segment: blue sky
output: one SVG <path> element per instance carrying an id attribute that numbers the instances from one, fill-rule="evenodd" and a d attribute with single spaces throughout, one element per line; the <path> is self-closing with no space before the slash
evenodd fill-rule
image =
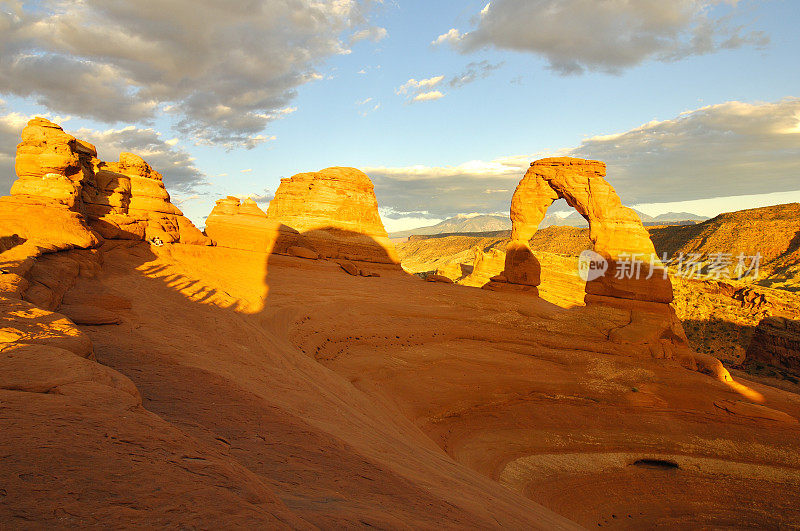
<path id="1" fill-rule="evenodd" d="M 651 214 L 686 209 L 708 216 L 726 210 L 800 199 L 800 6 L 792 0 L 709 0 L 298 1 L 288 12 L 285 1 L 265 0 L 259 4 L 263 16 L 219 11 L 221 2 L 156 2 L 153 0 L 110 11 L 102 2 L 0 2 L 4 74 L 0 74 L 0 165 L 8 177 L 1 181 L 4 194 L 11 182 L 10 163 L 18 131 L 28 116 L 45 115 L 60 121 L 65 130 L 98 144 L 101 158 L 115 159 L 120 149 L 141 152 L 162 174 L 176 202 L 200 226 L 217 198 L 228 195 L 258 195 L 263 207 L 281 177 L 337 165 L 358 166 L 374 180 L 384 221 L 390 231 L 432 223 L 458 213 L 507 211 L 513 189 L 533 159 L 562 153 L 607 161 L 610 178 L 624 202 Z M 141 14 L 153 1 L 154 21 Z"/>

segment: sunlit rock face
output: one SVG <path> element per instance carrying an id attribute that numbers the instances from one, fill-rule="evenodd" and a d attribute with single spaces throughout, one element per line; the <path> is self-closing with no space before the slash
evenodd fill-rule
<path id="1" fill-rule="evenodd" d="M 0 232 L 18 234 L 22 237 L 35 240 L 44 247 L 59 249 L 75 247 L 84 248 L 98 245 L 100 238 L 123 239 L 159 239 L 166 243 L 177 242 L 208 245 L 209 241 L 171 202 L 161 175 L 142 159 L 132 153 L 121 153 L 119 162 L 105 162 L 97 158 L 95 147 L 64 132 L 60 126 L 42 118 L 34 118 L 24 128 L 16 157 L 16 171 L 18 178 L 12 186 L 10 197 L 0 198 Z"/>
<path id="2" fill-rule="evenodd" d="M 622 205 L 619 197 L 605 178 L 605 164 L 599 161 L 563 157 L 542 159 L 534 162 L 515 190 L 511 203 L 512 236 L 506 252 L 504 271 L 486 287 L 493 289 L 521 289 L 536 294 L 541 280 L 541 265 L 528 243 L 536 232 L 549 206 L 561 197 L 590 223 L 590 237 L 594 251 L 608 264 L 605 274 L 586 282 L 585 304 L 628 312 L 629 322 L 609 333 L 609 340 L 625 348 L 637 345 L 636 351 L 658 358 L 678 359 L 688 367 L 710 373 L 727 382 L 731 377 L 716 358 L 691 351 L 682 325 L 669 303 L 674 299 L 671 283 L 660 262 L 656 259 L 654 247 L 637 214 L 631 209 Z M 639 261 L 638 270 L 630 270 L 635 262 L 634 257 Z"/>
<path id="3" fill-rule="evenodd" d="M 290 228 L 277 221 L 268 219 L 266 214 L 252 199 L 246 199 L 242 201 L 237 197 L 229 196 L 218 201 L 206 220 L 205 232 L 217 246 L 268 253 L 286 254 L 289 248 L 297 244 L 299 236 L 296 230 Z"/>
<path id="4" fill-rule="evenodd" d="M 655 256 L 655 249 L 637 214 L 631 209 L 622 205 L 619 197 L 605 178 L 605 164 L 598 161 L 563 157 L 542 159 L 533 163 L 514 193 L 511 206 L 512 240 L 507 253 L 505 275 L 509 283 L 537 286 L 540 282 L 539 265 L 528 244 L 544 217 L 549 206 L 557 199 L 562 198 L 590 223 L 590 237 L 595 251 L 609 262 L 609 273 L 587 284 L 587 294 L 626 299 L 667 303 L 673 299 L 670 281 L 663 273 L 660 262 L 655 263 L 657 270 L 650 276 L 649 263 Z M 642 274 L 620 279 L 615 274 L 618 262 L 633 256 L 646 263 L 641 266 Z"/>
<path id="5" fill-rule="evenodd" d="M 314 246 L 315 250 L 325 257 L 388 263 L 398 263 L 396 252 L 388 237 L 378 212 L 378 205 L 373 185 L 368 176 L 355 168 L 334 167 L 315 172 L 298 174 L 290 178 L 283 179 L 267 211 L 267 218 L 282 223 L 302 233 L 307 241 Z"/>
<path id="6" fill-rule="evenodd" d="M 0 198 L 0 234 L 6 236 L 16 234 L 26 240 L 35 240 L 41 248 L 53 250 L 92 247 L 100 242 L 99 236 L 86 225 L 82 210 L 82 190 L 91 179 L 91 170 L 83 162 L 96 154 L 94 147 L 87 143 L 79 142 L 55 124 L 40 118 L 30 121 L 22 133 L 22 141 L 17 148 L 16 165 L 17 179 L 12 186 L 10 196 Z"/>

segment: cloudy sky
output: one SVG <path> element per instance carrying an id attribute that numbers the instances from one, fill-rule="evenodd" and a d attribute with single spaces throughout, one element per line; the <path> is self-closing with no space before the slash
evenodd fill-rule
<path id="1" fill-rule="evenodd" d="M 367 172 L 375 184 L 385 224 L 390 231 L 430 224 L 459 213 L 507 212 L 512 192 L 532 159 L 567 154 L 606 161 L 610 179 L 625 203 L 652 215 L 674 210 L 702 214 L 800 200 L 800 11 L 796 0 L 669 0 L 421 0 L 138 0 L 109 2 L 102 0 L 0 0 L 0 193 L 7 193 L 13 178 L 13 154 L 22 127 L 31 116 L 48 116 L 73 134 L 97 145 L 102 159 L 115 160 L 121 150 L 139 153 L 162 173 L 175 202 L 201 227 L 215 200 L 225 195 L 251 195 L 265 206 L 282 177 L 335 165 L 355 166 Z"/>

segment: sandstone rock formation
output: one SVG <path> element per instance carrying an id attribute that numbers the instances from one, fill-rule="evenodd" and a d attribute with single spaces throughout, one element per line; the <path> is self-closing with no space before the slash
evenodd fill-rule
<path id="1" fill-rule="evenodd" d="M 356 265 L 349 261 L 346 260 L 339 263 L 341 269 L 347 273 L 352 276 L 359 276 L 359 269 Z"/>
<path id="2" fill-rule="evenodd" d="M 781 317 L 769 317 L 762 320 L 755 329 L 751 342 L 747 350 L 745 362 L 759 362 L 780 367 L 787 369 L 796 375 L 800 376 L 800 321 Z"/>
<path id="3" fill-rule="evenodd" d="M 644 263 L 640 277 L 618 279 L 615 275 L 609 274 L 587 284 L 587 293 L 599 296 L 664 303 L 672 302 L 671 283 L 664 273 L 662 264 L 655 259 L 655 249 L 637 214 L 631 209 L 624 206 L 611 186 L 605 179 L 605 166 L 603 162 L 563 157 L 542 159 L 533 163 L 515 191 L 511 204 L 512 238 L 507 250 L 505 276 L 510 283 L 537 286 L 540 282 L 540 266 L 528 243 L 537 230 L 549 207 L 556 199 L 563 198 L 590 223 L 590 237 L 594 251 L 609 261 L 609 272 L 615 272 L 619 261 L 635 256 Z M 652 260 L 655 269 L 650 276 L 649 264 Z"/>
<path id="4" fill-rule="evenodd" d="M 297 245 L 299 238 L 298 232 L 280 222 L 266 218 L 267 214 L 251 199 L 245 199 L 241 201 L 238 197 L 229 196 L 218 201 L 206 220 L 205 232 L 217 246 L 246 250 L 268 253 L 287 254 L 290 248 Z"/>
<path id="5" fill-rule="evenodd" d="M 680 321 L 669 304 L 673 299 L 672 287 L 665 268 L 656 257 L 654 247 L 638 216 L 633 210 L 622 205 L 619 197 L 605 179 L 605 164 L 599 161 L 570 158 L 543 158 L 533 163 L 515 191 L 511 206 L 512 234 L 506 252 L 504 272 L 487 286 L 491 289 L 524 289 L 535 293 L 541 281 L 541 264 L 530 248 L 529 242 L 536 232 L 549 207 L 556 199 L 563 198 L 589 222 L 592 247 L 608 264 L 607 273 L 586 283 L 585 304 L 594 304 L 627 312 L 630 321 L 609 334 L 609 339 L 622 345 L 640 345 L 654 357 L 680 360 L 687 367 L 709 373 L 724 381 L 732 380 L 717 358 L 692 352 Z"/>
<path id="6" fill-rule="evenodd" d="M 315 172 L 298 174 L 290 178 L 283 179 L 267 211 L 267 218 L 282 223 L 302 233 L 306 241 L 310 243 L 319 254 L 325 257 L 384 263 L 399 263 L 394 248 L 389 240 L 380 218 L 373 185 L 368 176 L 355 168 L 335 167 Z"/>
<path id="7" fill-rule="evenodd" d="M 695 253 L 707 264 L 714 253 L 727 253 L 731 261 L 730 278 L 736 278 L 736 266 L 740 255 L 746 258 L 748 266 L 752 257 L 758 255 L 758 285 L 792 291 L 800 291 L 800 217 L 800 203 L 790 203 L 720 214 L 712 219 L 694 225 L 667 227 L 658 227 L 650 229 L 651 238 L 658 252 L 673 257 Z M 755 271 L 751 271 L 747 276 L 747 281 L 752 281 Z"/>
<path id="8" fill-rule="evenodd" d="M 800 204 L 788 204 L 721 214 L 713 219 L 691 226 L 656 226 L 647 228 L 659 256 L 677 257 L 682 253 L 697 253 L 706 258 L 721 250 L 731 252 L 734 264 L 739 253 L 749 256 L 761 254 L 759 279 L 742 282 L 725 278 L 692 279 L 681 276 L 676 268 L 669 271 L 675 300 L 671 304 L 682 324 L 692 349 L 718 358 L 728 366 L 737 367 L 742 365 L 755 328 L 764 317 L 779 316 L 794 319 L 800 312 L 800 295 L 788 290 L 797 282 L 789 265 L 797 254 L 799 242 L 797 220 L 800 215 Z M 501 236 L 465 235 L 439 237 L 415 236 L 397 245 L 404 269 L 413 274 L 435 270 L 465 285 L 507 290 L 512 287 L 524 290 L 529 287 L 507 283 L 503 276 L 489 281 L 503 271 L 508 238 Z M 566 226 L 551 226 L 535 233 L 529 244 L 541 266 L 541 283 L 536 287 L 542 299 L 560 306 L 582 305 L 585 297 L 585 282 L 578 277 L 577 259 L 581 252 L 591 248 L 589 230 Z M 791 375 L 766 365 L 761 368 L 747 362 L 745 369 L 752 375 L 791 379 Z M 480 272 L 489 263 L 475 253 L 496 254 L 488 271 Z M 785 284 L 787 289 L 774 289 Z M 762 235 L 766 233 L 771 235 L 767 240 Z M 474 270 L 465 276 L 466 269 Z"/>
<path id="9" fill-rule="evenodd" d="M 209 240 L 171 203 L 160 174 L 139 157 L 129 153 L 121 153 L 119 162 L 108 163 L 98 159 L 95 147 L 68 134 L 60 126 L 41 118 L 35 118 L 24 128 L 16 159 L 17 178 L 11 189 L 11 197 L 0 197 L 0 235 L 15 234 L 33 241 L 42 248 L 52 250 L 94 247 L 102 238 L 151 240 L 157 238 L 166 243 L 178 242 L 194 244 L 210 244 Z"/>
<path id="10" fill-rule="evenodd" d="M 473 258 L 473 267 L 471 272 L 465 277 L 459 281 L 460 284 L 478 287 L 482 287 L 490 282 L 492 277 L 499 275 L 505 269 L 505 258 L 506 254 L 503 250 L 496 248 L 491 248 L 485 251 L 477 246 L 472 248 Z"/>

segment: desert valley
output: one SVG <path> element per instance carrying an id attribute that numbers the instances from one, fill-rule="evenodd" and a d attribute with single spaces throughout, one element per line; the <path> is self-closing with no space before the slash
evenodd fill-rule
<path id="1" fill-rule="evenodd" d="M 17 178 L 9 196 L 0 199 L 2 311 L 0 520 L 10 527 L 71 526 L 314 527 L 488 527 L 535 528 L 691 526 L 781 527 L 800 520 L 797 497 L 800 480 L 800 354 L 797 328 L 798 204 L 725 214 L 698 224 L 646 228 L 604 180 L 605 166 L 597 161 L 563 158 L 534 161 L 513 197 L 511 233 L 421 236 L 395 246 L 384 229 L 370 178 L 355 168 L 331 168 L 284 179 L 265 213 L 252 200 L 218 199 L 202 233 L 171 203 L 160 173 L 136 154 L 122 153 L 117 163 L 99 160 L 95 148 L 45 119 L 33 119 L 23 131 L 16 158 Z M 593 249 L 616 265 L 627 252 L 704 251 L 721 239 L 748 254 L 755 248 L 740 225 L 763 227 L 774 235 L 759 282 L 680 279 L 670 265 L 658 262 L 649 278 L 603 276 L 584 283 L 576 273 L 579 251 Z M 556 227 L 535 231 L 550 203 L 564 197 L 589 221 L 590 228 Z"/>

